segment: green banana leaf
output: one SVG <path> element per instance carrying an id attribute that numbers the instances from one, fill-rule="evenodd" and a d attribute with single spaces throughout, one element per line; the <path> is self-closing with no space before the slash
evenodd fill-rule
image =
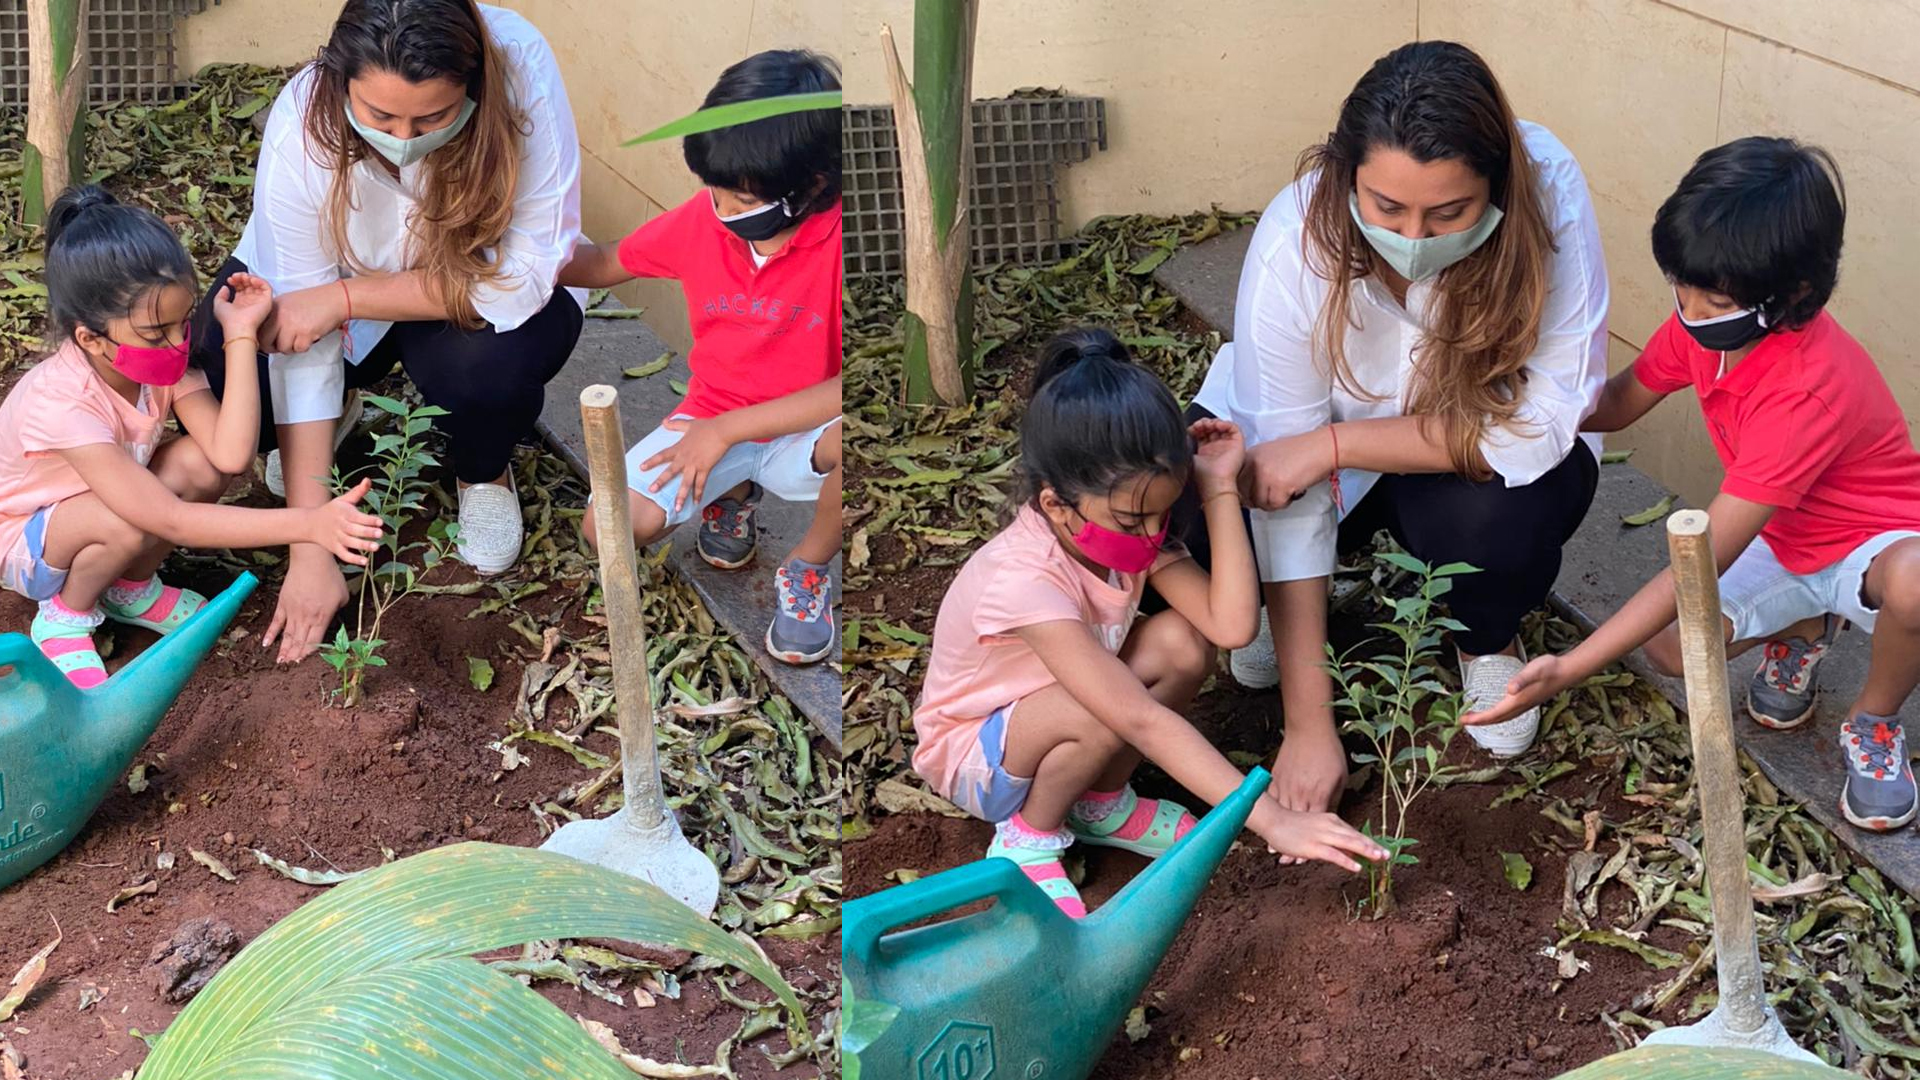
<path id="1" fill-rule="evenodd" d="M 700 110 L 622 143 L 626 146 L 695 134 L 796 112 L 842 107 L 843 95 L 839 90 L 763 98 L 717 106 Z"/>
<path id="2" fill-rule="evenodd" d="M 1822 1065 L 1789 1060 L 1759 1051 L 1708 1047 L 1646 1046 L 1615 1054 L 1560 1076 L 1559 1080 L 1826 1080 L 1843 1080 L 1852 1074 Z"/>
<path id="3" fill-rule="evenodd" d="M 548 938 L 605 937 L 685 948 L 726 961 L 767 985 L 787 1009 L 795 1027 L 804 1024 L 799 1000 L 771 963 L 749 944 L 727 934 L 651 884 L 553 853 L 489 844 L 465 843 L 426 852 L 358 875 L 284 919 L 245 948 L 166 1030 L 138 1075 L 141 1080 L 355 1080 L 375 1073 L 390 1080 L 493 1080 L 504 1077 L 568 1080 L 632 1080 L 632 1074 L 560 1010 L 521 983 L 471 958 L 471 954 Z"/>

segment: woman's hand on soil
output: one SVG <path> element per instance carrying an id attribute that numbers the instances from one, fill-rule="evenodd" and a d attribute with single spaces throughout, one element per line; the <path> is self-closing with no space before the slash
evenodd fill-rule
<path id="1" fill-rule="evenodd" d="M 1262 821 L 1254 826 L 1255 830 L 1268 844 L 1269 851 L 1281 855 L 1287 862 L 1324 861 L 1353 873 L 1362 869 L 1356 859 L 1378 861 L 1387 857 L 1386 851 L 1334 814 L 1321 812 L 1295 812 L 1268 803 Z"/>
<path id="2" fill-rule="evenodd" d="M 1556 655 L 1545 655 L 1532 660 L 1508 683 L 1506 696 L 1489 709 L 1460 716 L 1462 726 L 1479 726 L 1509 720 L 1531 708 L 1542 704 L 1566 688 L 1569 681 L 1562 658 Z"/>
<path id="3" fill-rule="evenodd" d="M 383 530 L 382 518 L 359 511 L 358 506 L 370 490 L 371 478 L 365 478 L 350 491 L 311 511 L 313 522 L 309 541 L 325 548 L 342 561 L 358 566 L 367 566 L 367 553 L 379 550 Z"/>
<path id="4" fill-rule="evenodd" d="M 1319 812 L 1331 810 L 1336 806 L 1347 782 L 1348 768 L 1346 751 L 1331 728 L 1324 731 L 1304 727 L 1287 734 L 1277 755 L 1268 794 L 1284 809 L 1295 812 Z M 1283 863 L 1290 865 L 1304 860 L 1287 856 L 1270 846 L 1270 852 L 1281 854 Z"/>
<path id="5" fill-rule="evenodd" d="M 1237 425 L 1221 419 L 1202 419 L 1190 425 L 1189 434 L 1195 440 L 1194 461 L 1195 481 L 1203 497 L 1222 491 L 1234 490 L 1246 455 L 1243 436 Z"/>
<path id="6" fill-rule="evenodd" d="M 677 475 L 681 480 L 673 510 L 677 513 L 691 498 L 696 506 L 703 505 L 705 484 L 713 468 L 733 444 L 724 433 L 717 418 L 693 419 L 673 417 L 663 423 L 663 428 L 684 433 L 678 442 L 647 459 L 641 466 L 643 471 L 666 466 L 647 489 L 655 494 Z"/>
<path id="7" fill-rule="evenodd" d="M 1246 451 L 1248 467 L 1244 472 L 1243 495 L 1250 506 L 1269 511 L 1282 509 L 1300 497 L 1315 484 L 1325 482 L 1332 473 L 1332 438 L 1325 428 L 1317 428 L 1311 431 L 1258 444 Z"/>
<path id="8" fill-rule="evenodd" d="M 277 663 L 295 663 L 311 655 L 321 642 L 333 617 L 348 602 L 349 593 L 338 564 L 331 555 L 315 547 L 296 545 L 290 551 L 287 573 L 282 585 L 271 621 L 262 636 L 263 649 L 279 644 Z"/>
<path id="9" fill-rule="evenodd" d="M 216 293 L 213 304 L 215 317 L 227 338 L 254 336 L 273 310 L 273 295 L 270 285 L 263 279 L 247 273 L 234 273 L 228 280 L 225 286 Z"/>
<path id="10" fill-rule="evenodd" d="M 278 298 L 271 316 L 264 325 L 266 337 L 261 343 L 268 352 L 279 354 L 305 353 L 319 340 L 341 328 L 346 320 L 346 297 L 339 282 L 293 291 Z"/>

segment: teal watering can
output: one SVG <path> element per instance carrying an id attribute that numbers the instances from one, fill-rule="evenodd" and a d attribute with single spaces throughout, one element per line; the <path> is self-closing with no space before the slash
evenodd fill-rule
<path id="1" fill-rule="evenodd" d="M 899 1007 L 894 1021 L 859 1055 L 863 1075 L 880 1080 L 1084 1080 L 1112 1041 L 1269 782 L 1267 771 L 1256 768 L 1239 789 L 1112 899 L 1082 921 L 1070 920 L 1008 859 L 987 859 L 849 902 L 844 906 L 843 946 L 846 977 L 856 997 Z M 891 933 L 897 928 L 987 899 L 996 901 L 988 910 L 928 926 Z"/>
<path id="2" fill-rule="evenodd" d="M 39 652 L 29 637 L 16 633 L 0 636 L 0 727 L 0 889 L 12 884 L 60 852 L 79 832 L 114 782 L 124 774 L 202 660 L 210 653 L 258 582 L 251 573 L 244 574 L 173 632 L 134 659 L 101 686 L 83 692 Z"/>

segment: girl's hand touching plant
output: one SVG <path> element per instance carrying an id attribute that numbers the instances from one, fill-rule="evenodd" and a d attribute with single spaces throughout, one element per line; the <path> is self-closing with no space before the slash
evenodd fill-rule
<path id="1" fill-rule="evenodd" d="M 1193 479 L 1203 499 L 1219 493 L 1237 490 L 1238 476 L 1246 456 L 1244 438 L 1238 426 L 1226 420 L 1209 418 L 1196 421 L 1188 429 L 1195 443 L 1193 459 Z"/>
<path id="2" fill-rule="evenodd" d="M 1262 795 L 1249 819 L 1249 827 L 1266 842 L 1270 852 L 1295 859 L 1323 861 L 1356 873 L 1362 868 L 1356 858 L 1374 862 L 1386 859 L 1388 851 L 1332 813 L 1289 811 L 1269 796 Z"/>
<path id="3" fill-rule="evenodd" d="M 215 295 L 213 302 L 214 316 L 228 339 L 256 336 L 262 324 L 273 311 L 273 294 L 270 286 L 263 278 L 247 273 L 235 273 L 229 278 L 226 286 Z"/>
<path id="4" fill-rule="evenodd" d="M 311 521 L 309 541 L 325 548 L 343 561 L 356 566 L 366 566 L 369 561 L 366 554 L 380 549 L 384 523 L 379 517 L 359 511 L 358 505 L 369 494 L 372 478 L 365 478 L 348 492 L 310 511 Z"/>

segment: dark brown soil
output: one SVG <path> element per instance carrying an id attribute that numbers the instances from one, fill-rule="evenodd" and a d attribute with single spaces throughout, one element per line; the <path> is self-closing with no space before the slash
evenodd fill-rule
<path id="1" fill-rule="evenodd" d="M 277 668 L 258 642 L 271 612 L 273 588 L 265 585 L 245 607 L 234 637 L 208 658 L 138 760 L 163 763 L 140 795 L 118 783 L 75 844 L 36 873 L 0 894 L 0 926 L 6 927 L 0 977 L 8 976 L 53 934 L 52 916 L 65 936 L 41 985 L 7 1030 L 34 1080 L 104 1080 L 140 1063 L 146 1047 L 128 1031 L 161 1032 L 182 1006 L 162 1002 L 149 958 L 184 923 L 210 915 L 233 927 L 243 944 L 319 893 L 257 864 L 249 849 L 259 848 L 301 867 L 355 869 L 379 864 L 383 846 L 403 856 L 462 839 L 536 846 L 543 836 L 527 806 L 586 776 L 571 759 L 544 747 L 524 745 L 529 764 L 506 774 L 487 743 L 505 734 L 528 647 L 500 615 L 467 619 L 481 598 L 421 597 L 397 606 L 383 629 L 390 666 L 370 674 L 365 702 L 356 710 L 329 709 L 324 700 L 330 672 L 316 657 L 291 668 Z M 742 1012 L 721 1000 L 703 978 L 688 978 L 681 1000 L 624 1009 L 558 983 L 536 984 L 560 1008 L 611 1025 L 630 1051 L 667 1061 L 706 1062 L 740 1023 Z M 839 949 L 831 936 L 805 944 L 767 938 L 763 945 L 790 980 L 803 988 L 833 985 Z M 777 1035 L 735 1050 L 734 1066 L 744 1078 L 777 1074 L 757 1047 L 785 1051 L 785 1038 Z M 145 874 L 156 878 L 159 890 L 106 913 L 108 898 Z M 28 603 L 10 595 L 0 605 L 0 628 L 24 629 L 32 613 Z M 489 658 L 497 677 L 485 695 L 467 683 L 467 657 Z M 223 883 L 187 855 L 190 846 L 214 855 L 239 876 L 236 884 Z M 84 1013 L 76 1007 L 87 985 L 106 995 Z M 230 574 L 180 582 L 216 592 Z M 588 745 L 610 753 L 613 738 L 596 734 Z M 121 630 L 122 652 L 146 637 Z M 161 852 L 175 856 L 171 870 L 154 870 Z M 548 719 L 570 726 L 558 699 Z M 756 985 L 741 985 L 741 996 L 764 1000 Z M 805 1063 L 777 1075 L 811 1076 Z"/>

